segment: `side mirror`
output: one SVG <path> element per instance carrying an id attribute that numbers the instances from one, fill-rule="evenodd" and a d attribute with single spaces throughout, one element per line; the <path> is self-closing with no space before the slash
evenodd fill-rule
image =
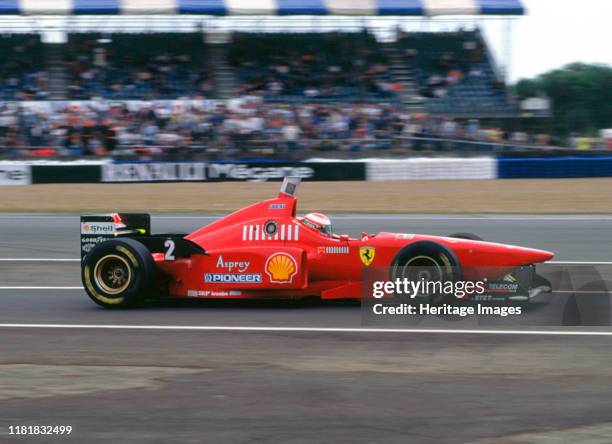
<path id="1" fill-rule="evenodd" d="M 339 238 L 340 240 L 341 241 L 348 242 L 350 237 L 348 236 L 350 235 L 343 234 L 342 235 L 341 234 Z"/>

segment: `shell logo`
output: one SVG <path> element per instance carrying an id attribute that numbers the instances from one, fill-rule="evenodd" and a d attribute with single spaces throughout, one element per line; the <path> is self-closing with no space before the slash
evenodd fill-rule
<path id="1" fill-rule="evenodd" d="M 293 278 L 297 273 L 298 269 L 296 260 L 290 255 L 284 252 L 280 252 L 272 255 L 268 258 L 265 264 L 265 272 L 269 277 L 271 283 L 291 283 Z"/>

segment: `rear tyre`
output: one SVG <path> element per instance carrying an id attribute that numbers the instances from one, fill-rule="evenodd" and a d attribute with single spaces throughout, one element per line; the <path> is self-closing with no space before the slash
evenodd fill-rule
<path id="1" fill-rule="evenodd" d="M 391 281 L 407 279 L 414 282 L 422 280 L 426 282 L 440 282 L 442 287 L 446 282 L 455 282 L 461 279 L 461 271 L 459 262 L 454 253 L 442 244 L 430 241 L 419 241 L 402 248 L 396 255 L 391 264 L 390 277 Z M 415 302 L 424 302 L 437 304 L 455 301 L 454 295 L 443 292 L 428 293 L 424 294 L 418 294 L 409 299 Z"/>
<path id="2" fill-rule="evenodd" d="M 98 304 L 107 308 L 119 308 L 132 307 L 141 304 L 154 288 L 155 276 L 155 265 L 151 254 L 143 244 L 133 239 L 113 239 L 99 244 L 91 250 L 83 260 L 82 267 L 82 282 L 89 297 Z"/>
<path id="3" fill-rule="evenodd" d="M 462 232 L 458 232 L 460 233 L 455 233 L 448 236 L 448 237 L 455 238 L 472 240 L 479 241 L 483 241 L 483 240 L 480 236 L 470 233 Z"/>

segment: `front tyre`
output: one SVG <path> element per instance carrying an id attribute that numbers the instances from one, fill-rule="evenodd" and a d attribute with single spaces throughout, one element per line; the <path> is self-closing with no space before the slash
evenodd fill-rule
<path id="1" fill-rule="evenodd" d="M 108 308 L 121 308 L 135 306 L 142 302 L 154 288 L 155 276 L 155 265 L 151 254 L 143 244 L 133 239 L 113 239 L 99 244 L 91 250 L 83 260 L 81 276 L 85 290 L 90 298 L 99 305 Z"/>
<path id="2" fill-rule="evenodd" d="M 406 246 L 399 251 L 391 263 L 390 278 L 393 282 L 397 279 L 412 281 L 437 282 L 441 287 L 448 282 L 453 283 L 461 279 L 461 271 L 459 262 L 454 253 L 442 244 L 430 241 L 419 241 Z M 418 302 L 427 302 L 437 304 L 454 301 L 454 297 L 443 292 L 412 295 L 412 299 Z"/>

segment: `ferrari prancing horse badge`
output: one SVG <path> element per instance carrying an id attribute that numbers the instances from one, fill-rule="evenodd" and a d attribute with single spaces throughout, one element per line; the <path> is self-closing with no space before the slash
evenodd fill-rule
<path id="1" fill-rule="evenodd" d="M 359 255 L 362 262 L 365 266 L 369 266 L 372 262 L 375 256 L 375 247 L 371 247 L 363 246 L 365 247 L 360 247 L 359 251 Z"/>

